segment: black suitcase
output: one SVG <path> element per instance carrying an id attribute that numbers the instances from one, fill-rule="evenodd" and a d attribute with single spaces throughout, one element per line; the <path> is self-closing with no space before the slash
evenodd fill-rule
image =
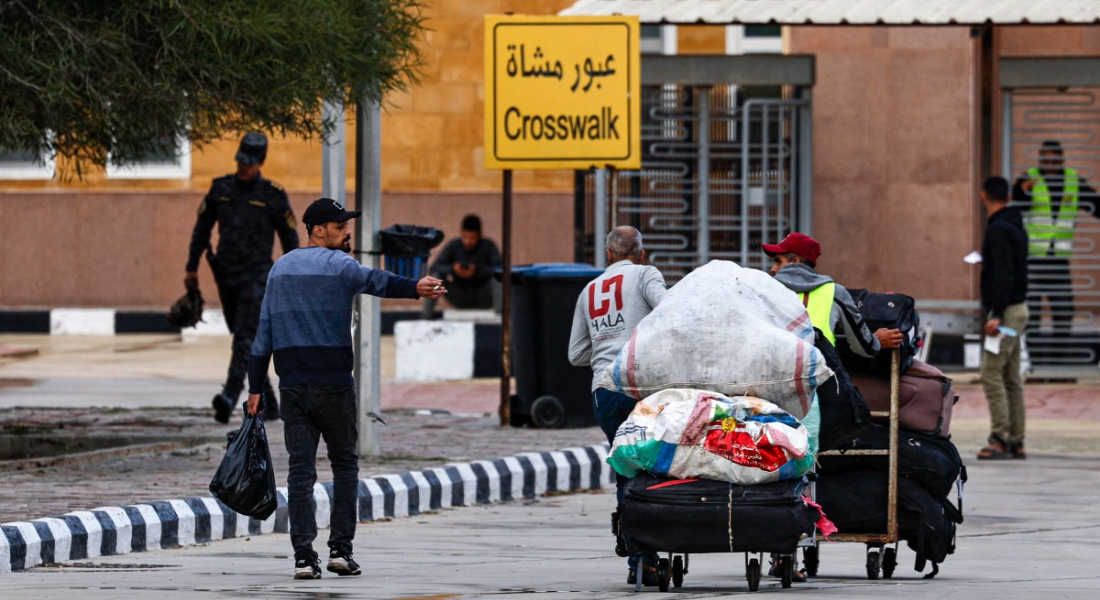
<path id="1" fill-rule="evenodd" d="M 965 467 L 955 445 L 946 437 L 925 435 L 911 431 L 898 429 L 898 474 L 916 481 L 936 499 L 946 498 L 959 480 L 966 481 Z M 820 473 L 837 473 L 872 468 L 884 473 L 888 473 L 888 459 L 882 456 L 820 456 L 819 461 Z M 887 449 L 889 444 L 889 428 L 875 424 L 839 449 Z"/>
<path id="2" fill-rule="evenodd" d="M 955 551 L 956 524 L 963 522 L 961 510 L 945 499 L 936 499 L 917 482 L 906 477 L 898 477 L 898 534 L 916 554 L 914 569 L 922 573 L 928 561 L 933 563 L 933 570 L 926 578 L 933 576 L 938 572 L 938 564 Z M 887 528 L 888 475 L 875 469 L 861 469 L 838 473 L 820 472 L 817 484 L 817 500 L 840 533 L 885 533 Z"/>
<path id="3" fill-rule="evenodd" d="M 858 388 L 853 385 L 836 349 L 816 327 L 815 346 L 822 354 L 826 363 L 834 372 L 834 376 L 823 382 L 817 389 L 817 396 L 821 418 L 819 440 L 819 451 L 825 451 L 839 448 L 861 433 L 872 424 L 870 411 Z"/>
<path id="4" fill-rule="evenodd" d="M 630 480 L 626 487 L 624 502 L 620 508 L 620 529 L 630 555 L 654 552 L 695 553 L 732 552 L 764 552 L 793 553 L 802 537 L 812 533 L 819 515 L 816 509 L 805 504 L 802 499 L 803 481 L 795 480 L 745 486 L 710 480 L 682 480 L 663 478 L 646 473 Z"/>

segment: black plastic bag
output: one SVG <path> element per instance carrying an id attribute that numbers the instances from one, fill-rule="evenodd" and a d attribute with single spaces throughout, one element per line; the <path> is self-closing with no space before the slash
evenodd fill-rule
<path id="1" fill-rule="evenodd" d="M 267 519 L 277 508 L 275 476 L 264 426 L 260 416 L 245 416 L 238 434 L 231 438 L 225 455 L 209 487 L 210 492 L 219 500 L 234 511 L 261 520 Z"/>

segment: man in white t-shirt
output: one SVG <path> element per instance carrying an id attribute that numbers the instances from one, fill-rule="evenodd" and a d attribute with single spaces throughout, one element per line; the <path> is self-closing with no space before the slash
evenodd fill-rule
<path id="1" fill-rule="evenodd" d="M 591 366 L 593 371 L 593 406 L 598 423 L 610 442 L 614 440 L 617 429 L 630 414 L 637 402 L 634 398 L 596 386 L 596 381 L 630 338 L 636 325 L 657 306 L 666 294 L 666 286 L 662 275 L 655 267 L 642 265 L 645 255 L 640 232 L 628 225 L 612 229 L 607 238 L 608 267 L 605 272 L 587 285 L 577 300 L 569 347 L 569 360 L 575 366 Z M 656 583 L 651 569 L 655 562 L 647 559 L 644 580 L 648 586 Z M 633 584 L 636 577 L 636 557 L 631 557 L 628 583 Z M 619 503 L 623 500 L 624 477 L 617 475 L 617 492 Z"/>

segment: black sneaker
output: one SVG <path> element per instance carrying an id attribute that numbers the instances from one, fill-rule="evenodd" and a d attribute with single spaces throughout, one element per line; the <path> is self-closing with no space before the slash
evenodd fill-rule
<path id="1" fill-rule="evenodd" d="M 314 556 L 312 557 L 297 558 L 295 565 L 294 579 L 321 579 L 321 571 L 318 557 Z"/>
<path id="2" fill-rule="evenodd" d="M 220 393 L 213 396 L 212 405 L 215 410 L 215 419 L 217 422 L 225 424 L 229 422 L 230 415 L 232 411 L 232 404 Z"/>
<path id="3" fill-rule="evenodd" d="M 340 576 L 347 576 L 360 575 L 361 571 L 359 565 L 355 562 L 350 553 L 333 549 L 330 552 L 330 556 L 326 567 L 328 571 L 335 573 Z"/>

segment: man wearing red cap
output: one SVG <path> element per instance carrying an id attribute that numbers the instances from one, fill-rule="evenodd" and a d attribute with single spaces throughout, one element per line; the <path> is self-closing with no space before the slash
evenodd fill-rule
<path id="1" fill-rule="evenodd" d="M 853 352 L 861 356 L 874 357 L 883 349 L 897 348 L 902 343 L 902 333 L 896 329 L 880 329 L 872 335 L 865 323 L 849 292 L 831 278 L 820 274 L 815 271 L 817 261 L 821 254 L 820 244 L 810 236 L 795 232 L 789 235 L 778 244 L 763 244 L 763 250 L 773 261 L 770 272 L 774 278 L 799 295 L 807 309 L 812 324 L 835 346 L 837 331 L 843 331 Z"/>

